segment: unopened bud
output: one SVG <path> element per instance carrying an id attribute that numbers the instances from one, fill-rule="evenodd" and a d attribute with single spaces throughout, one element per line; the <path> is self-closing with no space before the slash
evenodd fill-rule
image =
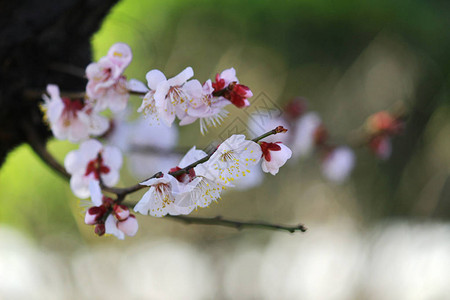
<path id="1" fill-rule="evenodd" d="M 115 217 L 120 221 L 126 220 L 129 217 L 130 213 L 128 207 L 124 206 L 126 205 L 121 205 L 115 204 L 113 209 Z"/>
<path id="2" fill-rule="evenodd" d="M 90 207 L 86 212 L 85 219 L 85 223 L 88 225 L 93 225 L 97 223 L 103 215 L 105 211 L 103 207 L 101 206 L 102 207 L 93 206 L 95 207 Z"/>
<path id="3" fill-rule="evenodd" d="M 101 223 L 95 226 L 95 234 L 98 234 L 96 235 L 101 236 L 105 234 L 105 224 Z"/>
<path id="4" fill-rule="evenodd" d="M 282 126 L 279 126 L 275 128 L 275 132 L 278 133 L 284 133 L 288 131 L 287 129 Z"/>

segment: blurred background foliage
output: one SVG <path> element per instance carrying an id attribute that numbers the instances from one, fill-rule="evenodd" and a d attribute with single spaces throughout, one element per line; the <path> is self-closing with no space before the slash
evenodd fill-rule
<path id="1" fill-rule="evenodd" d="M 257 219 L 285 223 L 303 222 L 311 228 L 338 219 L 352 220 L 358 230 L 363 230 L 382 220 L 399 217 L 409 220 L 448 219 L 450 215 L 450 102 L 448 92 L 450 81 L 450 1 L 391 1 L 317 0 L 279 1 L 259 0 L 245 1 L 181 0 L 153 1 L 123 0 L 113 10 L 92 42 L 96 59 L 104 56 L 111 45 L 118 41 L 129 43 L 135 57 L 125 75 L 144 81 L 147 70 L 156 68 L 171 76 L 192 65 L 197 79 L 204 81 L 227 67 L 235 66 L 239 80 L 250 87 L 256 96 L 263 92 L 280 108 L 295 96 L 307 98 L 310 109 L 320 113 L 334 141 L 342 144 L 351 140 L 353 131 L 362 126 L 366 118 L 377 111 L 394 108 L 402 102 L 409 112 L 405 133 L 394 140 L 392 157 L 385 162 L 377 161 L 366 148 L 356 149 L 357 165 L 350 180 L 343 185 L 332 185 L 321 178 L 318 160 L 311 159 L 285 167 L 278 176 L 266 178 L 265 185 L 242 192 L 227 192 L 219 203 L 193 213 L 202 216 L 222 215 L 240 219 Z M 57 249 L 75 249 L 80 242 L 120 244 L 113 239 L 96 239 L 91 228 L 82 224 L 77 202 L 66 183 L 38 160 L 25 144 L 12 152 L 0 172 L 0 222 L 19 228 L 41 244 Z M 202 226 L 186 226 L 167 220 L 141 217 L 139 234 L 118 246 L 122 247 L 140 240 L 168 236 L 217 249 L 227 243 L 246 240 L 263 245 L 272 237 L 272 233 L 257 231 L 237 232 L 231 229 Z M 204 137 L 200 136 L 197 124 L 180 128 L 180 145 L 187 147 L 194 144 L 204 147 L 219 134 L 220 130 L 212 130 Z M 62 161 L 65 154 L 75 146 L 54 140 L 49 149 Z M 247 113 L 237 109 L 230 109 L 231 114 L 224 127 L 236 117 L 247 120 Z M 120 185 L 132 184 L 136 180 L 124 173 Z M 129 101 L 137 108 L 140 103 L 138 97 Z"/>

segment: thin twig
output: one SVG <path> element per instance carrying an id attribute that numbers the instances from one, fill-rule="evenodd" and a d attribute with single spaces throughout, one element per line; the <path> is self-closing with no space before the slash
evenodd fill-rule
<path id="1" fill-rule="evenodd" d="M 293 233 L 297 231 L 306 232 L 307 228 L 302 224 L 295 226 L 286 226 L 264 222 L 254 221 L 240 221 L 225 219 L 220 216 L 209 218 L 195 217 L 191 217 L 179 215 L 175 216 L 171 215 L 168 215 L 164 218 L 169 218 L 187 224 L 215 225 L 235 228 L 239 230 L 246 228 L 255 228 L 275 230 L 284 230 Z"/>

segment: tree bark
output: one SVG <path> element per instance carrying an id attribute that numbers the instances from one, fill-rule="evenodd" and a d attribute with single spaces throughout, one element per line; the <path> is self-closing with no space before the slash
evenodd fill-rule
<path id="1" fill-rule="evenodd" d="M 47 139 L 50 135 L 48 128 L 42 121 L 42 114 L 39 108 L 42 98 L 39 94 L 32 96 L 24 94 L 28 90 L 44 91 L 48 83 L 54 83 L 60 86 L 63 91 L 85 90 L 86 80 L 57 69 L 62 65 L 71 65 L 84 69 L 91 60 L 91 50 L 90 39 L 100 26 L 103 19 L 118 0 L 34 0 L 8 1 L 0 0 L 0 7 L 0 167 L 8 153 L 15 147 L 27 141 L 23 128 L 24 123 L 30 124 L 35 130 L 38 139 L 43 140 Z"/>

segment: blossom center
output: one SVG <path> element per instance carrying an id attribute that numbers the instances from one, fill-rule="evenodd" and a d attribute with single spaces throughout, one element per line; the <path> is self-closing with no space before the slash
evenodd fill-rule
<path id="1" fill-rule="evenodd" d="M 64 104 L 64 108 L 62 113 L 64 120 L 64 124 L 65 126 L 69 126 L 72 120 L 76 118 L 79 111 L 83 109 L 85 105 L 80 99 L 72 100 L 69 98 L 65 98 L 65 96 L 62 100 Z"/>
<path id="2" fill-rule="evenodd" d="M 94 178 L 99 181 L 101 173 L 106 174 L 110 173 L 110 168 L 103 163 L 103 159 L 100 153 L 99 154 L 96 159 L 94 159 L 88 162 L 87 168 L 86 169 L 85 176 L 89 176 L 92 172 L 94 174 Z"/>

